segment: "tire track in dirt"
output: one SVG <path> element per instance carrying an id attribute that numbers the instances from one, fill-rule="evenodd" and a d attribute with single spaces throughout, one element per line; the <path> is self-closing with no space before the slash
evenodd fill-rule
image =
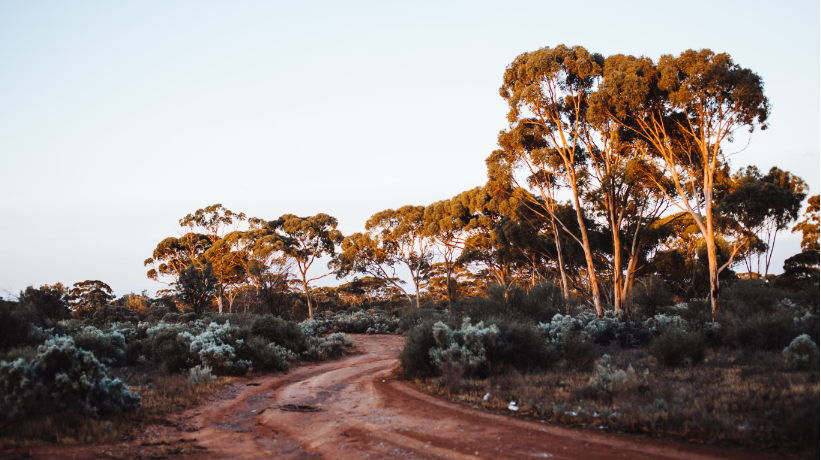
<path id="1" fill-rule="evenodd" d="M 561 427 L 479 411 L 441 400 L 416 390 L 412 384 L 396 380 L 394 376 L 399 352 L 404 339 L 397 336 L 356 336 L 358 354 L 339 361 L 300 369 L 285 376 L 260 377 L 252 382 L 260 387 L 248 387 L 229 402 L 210 407 L 198 407 L 199 415 L 190 419 L 203 428 L 197 434 L 198 442 L 209 450 L 202 458 L 305 458 L 348 459 L 373 458 L 465 459 L 490 458 L 523 459 L 543 458 L 570 459 L 628 458 L 632 460 L 657 459 L 743 459 L 773 458 L 767 455 L 696 445 L 688 445 L 645 438 Z M 280 409 L 286 405 L 309 406 L 319 410 L 314 412 L 288 412 Z"/>
<path id="2" fill-rule="evenodd" d="M 355 336 L 358 353 L 336 361 L 298 368 L 286 374 L 267 375 L 239 382 L 217 390 L 197 407 L 169 417 L 170 426 L 151 426 L 146 437 L 173 440 L 181 438 L 197 449 L 185 458 L 220 459 L 238 458 L 319 459 L 404 458 L 417 459 L 525 459 L 542 458 L 591 460 L 596 459 L 627 458 L 631 460 L 658 459 L 761 459 L 774 457 L 758 453 L 669 442 L 646 438 L 562 427 L 470 409 L 420 392 L 411 383 L 395 380 L 397 360 L 404 338 L 398 336 Z M 56 447 L 41 451 L 71 458 L 70 450 Z M 312 412 L 283 411 L 283 406 L 314 407 Z M 89 447 L 74 458 L 89 458 L 81 453 L 100 452 Z M 127 456 L 107 455 L 116 458 L 135 458 L 133 448 Z"/>

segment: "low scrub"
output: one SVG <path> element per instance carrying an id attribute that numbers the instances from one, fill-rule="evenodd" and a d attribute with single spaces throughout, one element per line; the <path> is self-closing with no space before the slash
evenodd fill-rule
<path id="1" fill-rule="evenodd" d="M 119 379 L 112 379 L 107 376 L 108 369 L 89 352 L 76 348 L 73 340 L 68 337 L 55 337 L 39 347 L 37 355 L 30 361 L 22 358 L 9 362 L 0 362 L 0 382 L 3 398 L 0 402 L 0 413 L 10 422 L 33 416 L 63 412 L 73 412 L 95 417 L 104 414 L 136 409 L 140 406 L 140 396 L 134 393 Z"/>
<path id="2" fill-rule="evenodd" d="M 469 318 L 465 318 L 459 327 L 454 327 L 441 321 L 434 322 L 428 321 L 413 328 L 408 332 L 405 346 L 400 356 L 400 360 L 404 374 L 410 377 L 420 377 L 432 375 L 441 375 L 445 371 L 466 376 L 486 376 L 503 372 L 512 369 L 525 371 L 550 368 L 559 358 L 557 349 L 542 338 L 538 330 L 531 324 L 515 320 L 497 319 L 486 326 L 482 321 L 472 325 Z"/>

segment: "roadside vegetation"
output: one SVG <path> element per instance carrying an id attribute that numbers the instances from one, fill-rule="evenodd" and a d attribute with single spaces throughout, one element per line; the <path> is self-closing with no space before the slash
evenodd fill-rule
<path id="1" fill-rule="evenodd" d="M 712 323 L 709 305 L 702 300 L 651 306 L 629 298 L 635 311 L 629 322 L 608 312 L 599 320 L 588 306 L 571 306 L 572 315 L 565 315 L 568 306 L 550 296 L 540 299 L 538 294 L 561 288 L 546 283 L 525 292 L 515 288 L 513 296 L 465 300 L 442 310 L 428 309 L 417 312 L 416 324 L 409 329 L 401 358 L 403 373 L 426 390 L 472 406 L 511 413 L 511 401 L 515 402 L 516 414 L 576 426 L 646 434 L 700 443 L 746 445 L 764 448 L 817 449 L 819 392 L 818 321 L 819 304 L 817 287 L 794 293 L 770 286 L 759 280 L 738 280 L 724 289 L 723 311 L 717 323 Z"/>
<path id="2" fill-rule="evenodd" d="M 658 59 L 620 55 L 605 57 L 580 47 L 556 46 L 521 54 L 505 69 L 499 94 L 508 102 L 508 128 L 498 134 L 498 148 L 487 157 L 488 182 L 427 205 L 412 204 L 373 213 L 361 232 L 343 235 L 332 215 L 249 217 L 216 203 L 180 218 L 180 235 L 161 240 L 144 262 L 149 279 L 165 284 L 154 296 L 132 293 L 117 297 L 103 280 L 31 287 L 0 303 L 0 425 L 4 446 L 35 441 L 83 442 L 121 437 L 135 424 L 159 420 L 163 414 L 193 403 L 201 392 L 249 372 L 283 371 L 298 363 L 334 358 L 353 349 L 350 334 L 404 333 L 408 339 L 401 354 L 402 373 L 430 390 L 475 405 L 573 425 L 672 437 L 693 442 L 746 444 L 771 448 L 800 448 L 819 438 L 819 195 L 808 197 L 808 185 L 793 172 L 730 163 L 755 129 L 766 129 L 771 109 L 760 77 L 725 54 L 690 50 Z M 802 236 L 801 251 L 786 260 L 779 275 L 771 263 L 778 235 L 789 230 Z M 336 288 L 316 285 L 330 275 L 343 282 Z"/>

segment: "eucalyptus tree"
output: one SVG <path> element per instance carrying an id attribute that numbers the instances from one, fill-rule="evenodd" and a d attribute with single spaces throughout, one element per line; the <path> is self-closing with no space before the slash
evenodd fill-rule
<path id="1" fill-rule="evenodd" d="M 737 66 L 728 54 L 717 54 L 705 49 L 700 51 L 688 50 L 677 57 L 663 55 L 656 66 L 649 58 L 617 55 L 608 58 L 604 67 L 604 80 L 598 89 L 604 104 L 608 105 L 615 120 L 641 137 L 651 147 L 653 160 L 676 187 L 676 195 L 667 197 L 691 216 L 704 237 L 709 268 L 711 305 L 714 321 L 719 309 L 719 273 L 731 263 L 741 244 L 736 244 L 727 262 L 719 267 L 716 255 L 716 239 L 713 189 L 716 172 L 726 160 L 723 149 L 742 130 L 753 131 L 756 126 L 765 129 L 770 107 L 764 93 L 762 79 L 751 70 Z"/>
<path id="2" fill-rule="evenodd" d="M 509 104 L 508 122 L 513 130 L 518 125 L 536 125 L 546 146 L 536 150 L 513 150 L 523 153 L 511 159 L 511 166 L 525 169 L 531 177 L 540 177 L 546 170 L 561 177 L 572 194 L 572 200 L 581 232 L 579 242 L 584 250 L 591 295 L 597 315 L 601 317 L 603 313 L 593 254 L 583 220 L 583 205 L 581 197 L 586 176 L 586 158 L 582 150 L 584 130 L 591 128 L 584 120 L 590 96 L 602 79 L 604 59 L 601 55 L 589 53 L 586 49 L 577 46 L 572 48 L 561 45 L 554 48 L 545 47 L 536 51 L 521 54 L 506 69 L 500 94 Z M 546 203 L 550 198 L 542 185 L 543 180 L 534 183 Z"/>
<path id="3" fill-rule="evenodd" d="M 170 287 L 174 286 L 183 270 L 191 264 L 201 267 L 205 264 L 204 254 L 212 245 L 211 240 L 204 234 L 190 232 L 178 237 L 170 237 L 161 241 L 154 250 L 151 257 L 144 261 L 144 266 L 150 267 L 146 277 L 153 280 L 165 284 Z M 170 293 L 171 289 L 158 290 L 158 294 Z"/>
<path id="4" fill-rule="evenodd" d="M 433 247 L 430 237 L 426 232 L 425 207 L 408 205 L 395 209 L 388 209 L 375 214 L 365 223 L 365 230 L 378 237 L 384 248 L 397 263 L 403 265 L 409 270 L 414 287 L 416 297 L 415 302 L 417 309 L 420 305 L 420 287 L 424 280 L 426 271 L 430 265 Z"/>
<path id="5" fill-rule="evenodd" d="M 182 270 L 178 279 L 175 285 L 175 297 L 183 304 L 191 307 L 198 316 L 202 315 L 205 309 L 211 302 L 213 298 L 217 293 L 217 289 L 218 281 L 214 273 L 210 262 L 206 262 L 201 268 L 192 263 Z"/>
<path id="6" fill-rule="evenodd" d="M 102 281 L 98 280 L 86 280 L 86 281 L 75 283 L 72 288 L 68 293 L 68 302 L 72 311 L 73 316 L 80 318 L 88 317 L 101 307 L 116 298 L 110 286 Z"/>
<path id="7" fill-rule="evenodd" d="M 767 278 L 778 232 L 786 229 L 793 221 L 797 220 L 806 194 L 807 185 L 801 178 L 773 166 L 765 176 L 754 166 L 747 166 L 733 175 L 732 190 L 720 199 L 716 212 L 730 217 L 741 229 L 748 241 L 748 247 L 760 241 L 759 250 L 746 251 L 744 259 L 749 273 L 753 273 L 753 257 L 756 253 L 756 272 L 761 274 L 761 256 L 764 255 L 764 267 L 763 278 Z"/>
<path id="8" fill-rule="evenodd" d="M 336 218 L 322 213 L 302 218 L 291 214 L 285 214 L 278 219 L 267 224 L 270 228 L 283 234 L 286 238 L 282 250 L 284 255 L 294 263 L 299 273 L 301 282 L 307 302 L 309 317 L 313 320 L 313 308 L 310 293 L 309 283 L 333 274 L 333 270 L 317 277 L 309 278 L 307 272 L 317 259 L 327 256 L 333 257 L 336 253 L 336 246 L 342 243 L 344 238 L 342 234 L 337 228 L 338 223 Z"/>
<path id="9" fill-rule="evenodd" d="M 293 267 L 293 261 L 286 256 L 284 250 L 292 242 L 269 225 L 269 222 L 259 218 L 249 218 L 248 222 L 250 227 L 247 231 L 230 234 L 226 239 L 235 238 L 239 239 L 246 252 L 244 272 L 247 276 L 247 281 L 253 285 L 258 299 L 269 313 L 284 317 L 289 289 L 290 278 Z"/>
<path id="10" fill-rule="evenodd" d="M 498 284 L 510 288 L 514 277 L 514 267 L 508 251 L 497 251 L 495 229 L 507 217 L 515 215 L 516 210 L 519 205 L 519 198 L 510 189 L 504 189 L 497 183 L 490 182 L 484 186 L 472 189 L 461 193 L 450 200 L 455 214 L 463 215 L 466 220 L 463 225 L 464 239 L 464 247 L 456 263 L 470 263 L 482 265 L 492 279 Z"/>
<path id="11" fill-rule="evenodd" d="M 794 227 L 792 232 L 802 232 L 801 252 L 790 257 L 784 263 L 784 273 L 781 277 L 786 285 L 793 288 L 805 288 L 809 285 L 819 283 L 819 256 L 821 252 L 820 231 L 821 226 L 819 216 L 821 209 L 819 205 L 819 194 L 809 198 L 808 207 L 804 214 L 805 218 Z"/>
<path id="12" fill-rule="evenodd" d="M 234 245 L 241 239 L 223 240 L 227 234 L 237 231 L 240 223 L 246 220 L 246 215 L 242 213 L 235 213 L 220 204 L 214 204 L 191 213 L 179 220 L 180 227 L 188 228 L 191 233 L 204 234 L 211 243 L 204 253 L 204 260 L 211 262 L 214 274 L 217 279 L 217 299 L 219 312 L 223 311 L 224 299 L 227 295 L 229 302 L 229 309 L 235 295 L 230 292 L 243 283 L 245 277 L 243 271 L 245 252 Z"/>
<path id="13" fill-rule="evenodd" d="M 341 245 L 341 250 L 329 264 L 336 274 L 338 280 L 357 273 L 367 275 L 362 279 L 369 278 L 376 279 L 385 285 L 391 286 L 403 294 L 412 305 L 414 301 L 410 295 L 402 286 L 405 282 L 400 278 L 397 270 L 401 262 L 390 241 L 386 241 L 380 233 L 373 234 L 369 232 L 359 232 L 345 237 Z"/>
<path id="14" fill-rule="evenodd" d="M 464 246 L 465 235 L 464 226 L 469 220 L 469 215 L 465 209 L 449 199 L 439 201 L 427 206 L 424 215 L 425 224 L 424 235 L 432 239 L 437 250 L 441 256 L 444 269 L 446 299 L 452 303 L 455 299 L 454 290 L 452 283 L 455 262 Z"/>

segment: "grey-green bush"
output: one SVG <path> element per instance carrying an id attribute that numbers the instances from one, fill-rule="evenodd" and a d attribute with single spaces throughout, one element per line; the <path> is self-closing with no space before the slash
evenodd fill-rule
<path id="1" fill-rule="evenodd" d="M 89 352 L 76 348 L 71 337 L 54 337 L 39 347 L 36 357 L 30 361 L 21 358 L 11 362 L 0 362 L 0 394 L 4 395 L 0 403 L 0 414 L 10 422 L 37 415 L 65 412 L 82 413 L 91 416 L 134 409 L 140 406 L 140 396 L 131 392 L 121 380 L 107 377 L 107 368 Z"/>
<path id="2" fill-rule="evenodd" d="M 789 368 L 797 370 L 805 370 L 818 366 L 818 347 L 807 334 L 803 334 L 793 339 L 789 346 L 783 349 L 782 354 L 785 358 Z"/>

